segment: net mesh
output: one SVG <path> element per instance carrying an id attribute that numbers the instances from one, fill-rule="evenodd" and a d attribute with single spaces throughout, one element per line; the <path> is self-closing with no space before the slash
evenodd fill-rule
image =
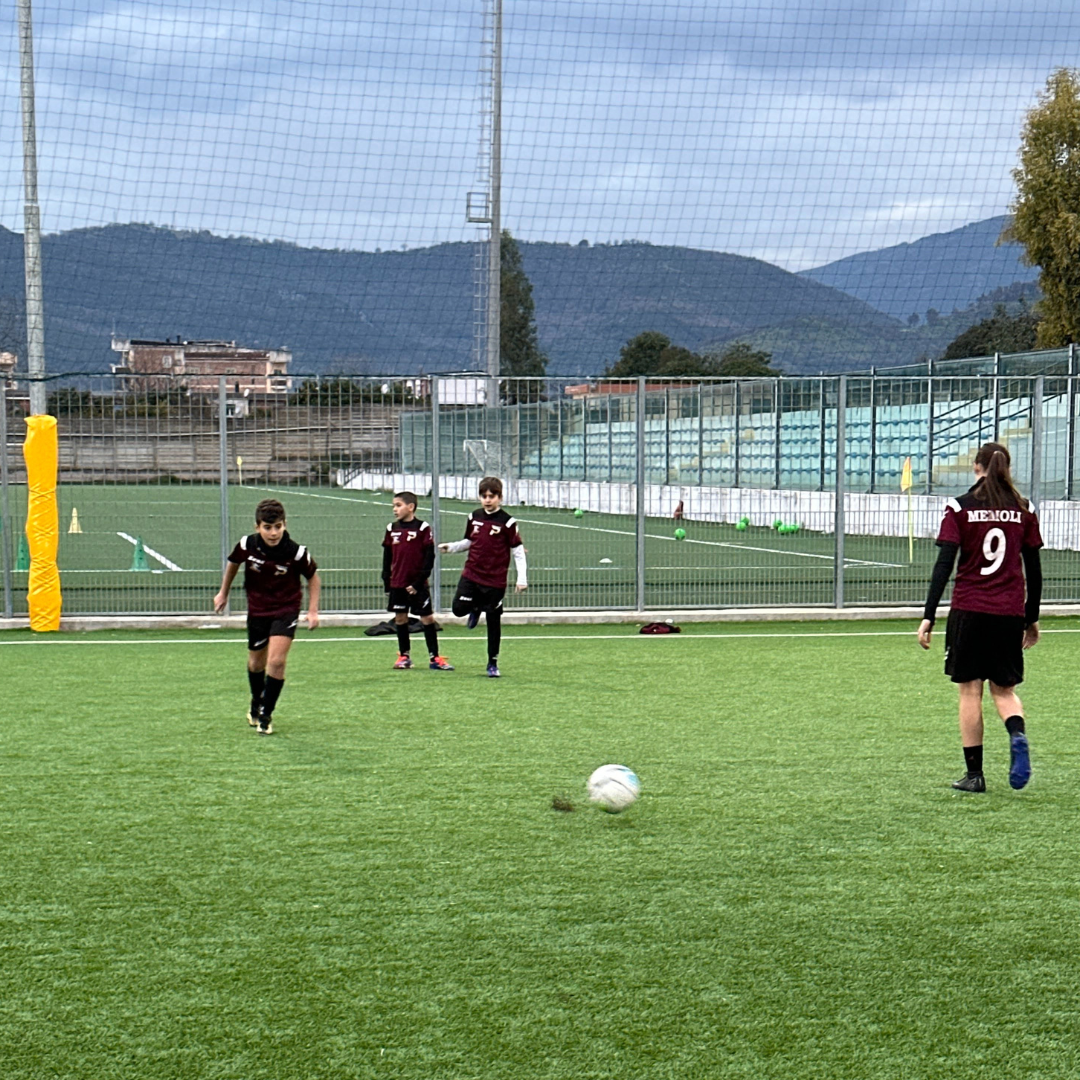
<path id="1" fill-rule="evenodd" d="M 1012 245 L 994 246 L 1010 202 L 1021 125 L 1054 67 L 1073 64 L 1080 9 L 1068 4 L 859 5 L 842 0 L 715 4 L 709 0 L 571 2 L 506 6 L 501 37 L 501 224 L 516 236 L 533 290 L 538 341 L 552 375 L 598 374 L 636 334 L 654 330 L 684 348 L 717 355 L 738 340 L 765 351 L 788 373 L 900 363 L 934 355 L 1000 298 L 1014 304 L 1035 276 Z M 251 2 L 59 0 L 36 8 L 37 114 L 44 244 L 47 361 L 51 369 L 105 372 L 118 360 L 111 338 L 219 340 L 292 350 L 293 371 L 374 374 L 473 369 L 479 360 L 495 167 L 490 140 L 496 115 L 493 5 L 486 0 L 347 3 L 343 0 Z M 21 279 L 22 177 L 18 80 L 12 77 L 0 113 L 0 348 L 25 356 Z M 18 68 L 14 4 L 0 13 L 0 59 L 11 74 Z"/>

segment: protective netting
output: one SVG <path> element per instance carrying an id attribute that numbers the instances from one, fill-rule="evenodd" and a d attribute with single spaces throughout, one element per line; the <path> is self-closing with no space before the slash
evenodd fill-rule
<path id="1" fill-rule="evenodd" d="M 847 0 L 547 2 L 506 4 L 502 33 L 501 224 L 516 236 L 532 287 L 540 345 L 552 374 L 600 373 L 635 335 L 651 330 L 694 352 L 718 352 L 743 340 L 795 373 L 908 362 L 933 354 L 1002 298 L 1015 302 L 1036 272 L 1018 263 L 1016 246 L 994 247 L 1008 207 L 1022 121 L 1054 67 L 1074 63 L 1080 9 L 1064 1 L 867 4 Z M 221 339 L 254 349 L 289 348 L 293 371 L 381 374 L 472 369 L 477 361 L 486 223 L 467 220 L 491 211 L 494 8 L 484 1 L 178 0 L 54 0 L 35 11 L 40 188 L 45 240 L 46 355 L 50 369 L 103 371 L 121 359 L 111 339 Z M 7 75 L 0 116 L 0 347 L 23 356 L 21 144 L 14 4 L 0 21 L 0 60 Z"/>

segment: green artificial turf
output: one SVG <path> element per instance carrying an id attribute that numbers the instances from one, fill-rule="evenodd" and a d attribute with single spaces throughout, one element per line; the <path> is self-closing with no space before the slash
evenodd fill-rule
<path id="1" fill-rule="evenodd" d="M 525 1080 L 577 1078 L 1058 1078 L 1080 1074 L 1080 897 L 1076 850 L 1077 757 L 1074 707 L 1080 621 L 1048 620 L 1045 640 L 1029 655 L 1028 708 L 1036 778 L 1019 794 L 1007 786 L 1007 740 L 997 721 L 987 723 L 987 796 L 956 795 L 948 785 L 962 771 L 953 688 L 941 673 L 940 641 L 925 655 L 906 624 L 687 626 L 679 637 L 640 638 L 631 627 L 510 628 L 504 639 L 502 681 L 483 679 L 483 631 L 443 635 L 454 674 L 390 671 L 396 642 L 325 631 L 297 639 L 272 738 L 246 727 L 245 645 L 235 632 L 53 636 L 0 633 L 5 709 L 0 745 L 0 1069 L 5 1080 L 49 1078 L 463 1078 Z M 632 765 L 644 782 L 642 800 L 620 817 L 584 805 L 584 777 L 608 760 Z M 557 795 L 577 804 L 572 814 L 550 808 Z"/>

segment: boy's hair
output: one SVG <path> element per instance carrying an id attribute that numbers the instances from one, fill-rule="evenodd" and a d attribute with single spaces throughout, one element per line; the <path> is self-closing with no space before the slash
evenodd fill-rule
<path id="1" fill-rule="evenodd" d="M 481 496 L 486 493 L 490 493 L 502 498 L 503 494 L 503 485 L 500 479 L 489 476 L 482 479 L 479 484 L 478 492 Z"/>
<path id="2" fill-rule="evenodd" d="M 417 495 L 409 491 L 403 491 L 394 494 L 393 498 L 400 500 L 404 503 L 413 505 L 414 509 L 418 504 L 418 500 Z"/>
<path id="3" fill-rule="evenodd" d="M 274 499 L 264 499 L 257 506 L 255 512 L 255 519 L 256 523 L 274 524 L 285 519 L 285 511 L 282 503 Z"/>

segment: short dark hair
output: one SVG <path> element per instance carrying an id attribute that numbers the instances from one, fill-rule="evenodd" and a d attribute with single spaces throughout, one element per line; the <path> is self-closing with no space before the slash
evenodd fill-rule
<path id="1" fill-rule="evenodd" d="M 478 489 L 479 494 L 491 493 L 501 498 L 503 495 L 503 484 L 499 478 L 489 476 L 481 479 Z"/>
<path id="2" fill-rule="evenodd" d="M 413 505 L 414 507 L 418 505 L 418 497 L 412 491 L 400 491 L 402 492 L 395 493 L 393 497 L 395 499 L 399 499 L 404 503 Z"/>
<path id="3" fill-rule="evenodd" d="M 281 502 L 275 499 L 264 499 L 257 506 L 255 512 L 255 519 L 256 523 L 274 524 L 285 519 L 285 511 Z"/>

